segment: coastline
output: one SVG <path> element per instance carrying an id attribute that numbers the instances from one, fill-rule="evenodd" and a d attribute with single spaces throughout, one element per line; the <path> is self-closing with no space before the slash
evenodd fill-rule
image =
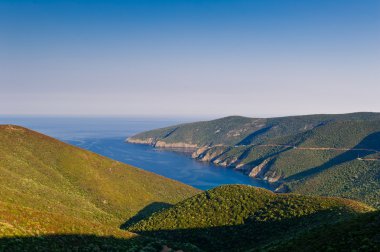
<path id="1" fill-rule="evenodd" d="M 268 183 L 268 185 L 273 192 L 284 193 L 289 191 L 288 189 L 281 180 L 279 176 L 273 177 L 263 176 L 264 171 L 270 161 L 271 160 L 264 160 L 259 166 L 250 167 L 246 164 L 238 163 L 237 157 L 228 161 L 219 159 L 217 158 L 224 153 L 227 149 L 234 148 L 234 146 L 225 146 L 221 145 L 207 146 L 197 146 L 196 144 L 178 143 L 167 143 L 161 140 L 155 140 L 154 138 L 140 139 L 129 137 L 124 142 L 132 144 L 148 145 L 154 148 L 161 149 L 167 151 L 171 151 L 187 155 L 199 162 L 209 163 L 221 167 L 234 170 L 240 172 L 248 177 Z M 215 148 L 221 148 L 216 150 Z"/>

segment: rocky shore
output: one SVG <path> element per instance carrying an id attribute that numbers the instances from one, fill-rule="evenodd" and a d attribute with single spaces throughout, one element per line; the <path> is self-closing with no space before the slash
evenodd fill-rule
<path id="1" fill-rule="evenodd" d="M 263 160 L 260 164 L 253 166 L 242 163 L 242 160 L 237 157 L 232 156 L 226 158 L 223 154 L 235 147 L 233 146 L 218 145 L 210 146 L 197 146 L 199 145 L 180 142 L 168 143 L 164 141 L 151 138 L 142 139 L 132 138 L 128 138 L 125 142 L 136 144 L 143 144 L 150 145 L 156 148 L 174 149 L 181 152 L 191 153 L 192 158 L 202 162 L 209 162 L 217 166 L 219 166 L 234 169 L 243 173 L 250 177 L 266 181 L 272 185 L 276 189 L 280 184 L 281 176 L 277 175 L 276 173 L 269 170 L 271 163 L 270 159 Z"/>

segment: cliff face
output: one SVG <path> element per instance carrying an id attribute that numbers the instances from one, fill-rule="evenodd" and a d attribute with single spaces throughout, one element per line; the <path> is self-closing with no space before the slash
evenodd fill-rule
<path id="1" fill-rule="evenodd" d="M 163 148 L 178 148 L 189 149 L 193 149 L 199 147 L 195 144 L 191 144 L 182 142 L 171 143 L 168 143 L 164 141 L 158 140 L 154 145 L 154 147 Z"/>
<path id="2" fill-rule="evenodd" d="M 193 158 L 203 162 L 210 162 L 214 164 L 214 165 L 231 168 L 239 171 L 253 178 L 265 180 L 272 183 L 280 181 L 282 177 L 275 172 L 270 170 L 273 163 L 274 159 L 269 158 L 264 160 L 257 165 L 244 162 L 245 155 L 236 155 L 230 154 L 240 147 L 222 146 L 215 146 L 211 147 L 205 146 L 200 148 L 193 152 L 192 157 Z"/>
<path id="3" fill-rule="evenodd" d="M 152 138 L 141 139 L 133 138 L 127 138 L 126 142 L 136 144 L 144 144 L 151 145 L 153 146 L 156 142 L 156 140 Z"/>
<path id="4" fill-rule="evenodd" d="M 166 148 L 185 149 L 194 149 L 199 147 L 195 144 L 191 144 L 183 142 L 180 142 L 168 143 L 164 141 L 155 139 L 153 138 L 147 138 L 143 139 L 135 138 L 131 137 L 133 138 L 127 138 L 126 142 L 136 144 L 143 144 L 150 145 L 154 147 L 161 148 Z"/>
<path id="5" fill-rule="evenodd" d="M 256 178 L 264 178 L 263 173 L 257 174 L 259 173 L 251 170 L 256 168 L 248 164 L 243 164 L 241 158 L 231 155 L 225 156 L 225 154 L 234 149 L 234 146 L 228 146 L 220 144 L 200 146 L 196 144 L 185 142 L 167 142 L 159 138 L 148 137 L 144 138 L 140 138 L 137 136 L 127 138 L 126 142 L 136 144 L 143 144 L 150 145 L 157 148 L 179 149 L 183 149 L 183 151 L 187 151 L 190 149 L 192 153 L 191 157 L 199 161 L 213 163 L 214 165 L 236 169 L 243 172 L 251 177 Z"/>
<path id="6" fill-rule="evenodd" d="M 242 172 L 250 177 L 265 180 L 269 182 L 278 182 L 281 178 L 281 176 L 277 176 L 275 172 L 270 172 L 270 159 L 265 160 L 258 165 L 244 164 L 241 157 L 233 155 L 226 155 L 230 152 L 237 147 L 231 146 L 218 145 L 212 146 L 202 146 L 200 147 L 196 144 L 187 143 L 183 142 L 177 142 L 169 143 L 162 140 L 151 138 L 141 139 L 132 137 L 127 139 L 127 142 L 137 144 L 145 144 L 150 145 L 157 148 L 177 149 L 185 151 L 192 151 L 192 158 L 202 162 L 209 162 L 215 165 L 235 169 Z"/>

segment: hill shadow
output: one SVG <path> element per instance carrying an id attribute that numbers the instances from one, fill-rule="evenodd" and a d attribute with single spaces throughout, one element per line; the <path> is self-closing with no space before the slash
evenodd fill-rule
<path id="1" fill-rule="evenodd" d="M 333 231 L 332 238 L 324 243 L 330 246 L 336 239 L 340 239 L 337 244 L 346 252 L 347 247 L 346 240 L 347 236 L 346 230 L 353 227 L 349 224 L 353 220 L 360 224 L 355 226 L 354 232 L 359 235 L 362 230 L 369 229 L 361 236 L 356 249 L 368 243 L 368 239 L 376 239 L 380 222 L 379 212 L 366 213 L 358 215 L 351 213 L 346 218 L 338 217 L 339 211 L 335 213 L 327 210 L 322 212 L 310 214 L 306 216 L 272 221 L 256 221 L 248 219 L 245 224 L 226 226 L 220 226 L 204 228 L 197 228 L 147 231 L 138 233 L 146 236 L 137 236 L 129 238 L 119 238 L 111 236 L 102 236 L 78 234 L 62 234 L 30 236 L 0 237 L 0 251 L 8 252 L 21 251 L 35 252 L 46 251 L 115 251 L 144 252 L 181 251 L 189 252 L 212 251 L 268 251 L 264 248 L 286 243 L 293 244 L 294 239 L 306 242 L 314 242 L 308 235 L 316 231 L 322 234 Z M 282 251 L 304 251 L 302 245 L 292 250 L 279 250 Z M 347 228 L 337 238 L 335 232 L 343 228 Z"/>
<path id="2" fill-rule="evenodd" d="M 50 249 L 54 249 L 54 251 L 67 251 L 74 248 L 82 248 L 91 247 L 100 249 L 104 248 L 105 250 L 110 245 L 114 246 L 118 246 L 126 248 L 133 246 L 133 238 L 129 239 L 120 239 L 112 237 L 101 237 L 94 235 L 80 235 L 75 234 L 69 235 L 58 234 L 56 235 L 43 235 L 39 236 L 19 237 L 4 237 L 0 238 L 0 251 L 8 252 L 15 251 L 49 251 Z"/>
<path id="3" fill-rule="evenodd" d="M 266 165 L 268 170 L 275 160 L 276 157 L 282 153 L 283 153 L 292 149 L 294 148 L 290 147 L 281 147 L 281 149 L 280 150 L 276 150 L 271 153 L 267 154 L 252 161 L 247 163 L 246 166 L 252 168 L 257 166 L 264 162 L 264 161 L 268 159 L 273 159 Z M 261 174 L 263 174 L 267 171 L 262 171 Z M 255 148 L 255 146 L 254 145 L 251 149 Z"/>
<path id="4" fill-rule="evenodd" d="M 246 137 L 238 143 L 235 145 L 247 145 L 251 144 L 253 140 L 259 136 L 264 134 L 270 130 L 273 126 L 269 126 L 255 131 Z"/>
<path id="5" fill-rule="evenodd" d="M 129 219 L 119 227 L 122 229 L 126 229 L 130 226 L 138 222 L 143 219 L 147 218 L 153 214 L 154 213 L 164 209 L 172 206 L 173 205 L 168 203 L 162 202 L 153 202 L 145 207 L 141 210 L 135 215 Z"/>
<path id="6" fill-rule="evenodd" d="M 360 141 L 357 145 L 353 147 L 349 150 L 331 159 L 327 162 L 321 165 L 307 170 L 296 174 L 289 177 L 286 180 L 290 181 L 303 179 L 310 176 L 313 176 L 326 170 L 334 166 L 344 163 L 352 161 L 358 158 L 358 157 L 362 158 L 380 151 L 380 132 L 376 132 L 367 136 Z"/>
<path id="7" fill-rule="evenodd" d="M 52 235 L 29 236 L 5 237 L 0 237 L 0 251 L 5 252 L 25 251 L 32 252 L 41 252 L 60 251 L 64 252 L 71 251 L 118 251 L 139 252 L 144 251 L 148 252 L 177 251 L 200 251 L 196 247 L 190 244 L 183 243 L 185 244 L 169 241 L 165 241 L 147 237 L 137 236 L 129 238 L 119 238 L 111 236 L 102 236 L 78 234 L 56 234 Z"/>
<path id="8" fill-rule="evenodd" d="M 312 213 L 307 216 L 286 218 L 276 220 L 266 221 L 250 219 L 246 219 L 244 224 L 230 225 L 201 228 L 162 229 L 146 231 L 135 232 L 144 236 L 180 242 L 187 242 L 196 246 L 204 251 L 243 251 L 255 249 L 259 251 L 262 246 L 279 242 L 283 242 L 287 240 L 320 227 L 334 224 L 344 219 L 340 216 L 338 211 L 334 213 L 330 210 L 324 210 L 317 213 Z"/>

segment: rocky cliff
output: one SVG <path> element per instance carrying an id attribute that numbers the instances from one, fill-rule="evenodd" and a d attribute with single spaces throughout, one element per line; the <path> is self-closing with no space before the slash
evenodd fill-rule
<path id="1" fill-rule="evenodd" d="M 274 172 L 274 173 L 269 172 L 270 165 L 269 163 L 270 159 L 264 161 L 258 165 L 252 165 L 243 163 L 241 158 L 237 156 L 231 155 L 226 156 L 227 152 L 229 152 L 235 148 L 239 148 L 239 147 L 219 145 L 211 146 L 199 146 L 195 144 L 180 142 L 176 142 L 168 143 L 162 140 L 151 138 L 141 139 L 132 137 L 125 140 L 130 143 L 139 144 L 145 144 L 150 145 L 157 148 L 162 148 L 175 149 L 186 152 L 191 151 L 192 153 L 191 157 L 199 161 L 204 162 L 209 162 L 215 165 L 235 169 L 242 172 L 250 177 L 265 180 L 272 183 L 277 182 L 282 178 L 279 176 Z"/>

